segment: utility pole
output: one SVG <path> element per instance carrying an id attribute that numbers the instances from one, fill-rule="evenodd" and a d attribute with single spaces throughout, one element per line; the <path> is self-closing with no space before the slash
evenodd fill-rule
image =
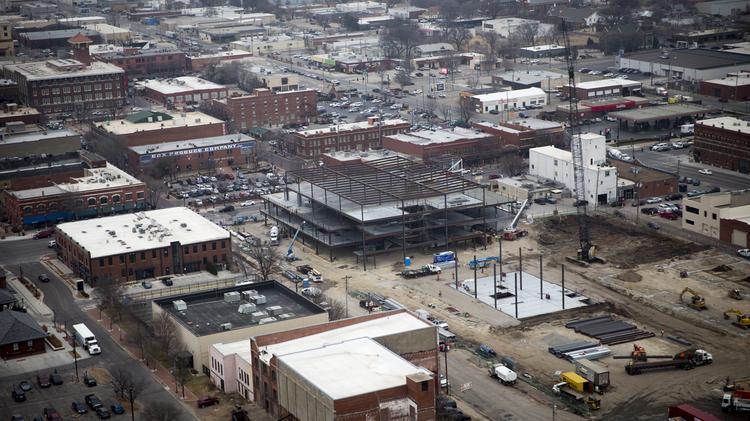
<path id="1" fill-rule="evenodd" d="M 131 421 L 135 421 L 134 412 L 134 398 L 133 394 L 134 390 L 133 391 L 133 386 L 128 387 L 128 396 L 130 404 L 131 410 Z"/>
<path id="2" fill-rule="evenodd" d="M 345 317 L 347 318 L 349 317 L 348 304 L 348 283 L 350 278 L 351 280 L 351 276 L 347 275 L 344 277 L 345 283 Z"/>
<path id="3" fill-rule="evenodd" d="M 74 334 L 73 341 L 73 348 L 74 364 L 75 368 L 76 382 L 79 382 L 79 375 L 77 361 L 78 357 L 77 359 L 76 339 Z"/>
<path id="4" fill-rule="evenodd" d="M 450 384 L 448 376 L 448 347 L 447 349 L 448 345 L 449 344 L 445 343 L 444 360 L 445 370 L 446 386 L 447 384 L 446 391 L 446 395 L 450 395 Z"/>

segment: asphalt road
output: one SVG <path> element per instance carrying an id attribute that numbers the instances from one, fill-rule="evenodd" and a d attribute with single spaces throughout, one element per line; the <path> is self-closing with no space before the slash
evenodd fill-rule
<path id="1" fill-rule="evenodd" d="M 81 361 L 79 368 L 81 375 L 87 367 L 104 367 L 111 370 L 118 367 L 126 368 L 139 378 L 145 380 L 146 386 L 138 400 L 144 407 L 151 403 L 162 401 L 172 402 L 179 408 L 183 408 L 181 420 L 196 420 L 197 418 L 155 380 L 152 374 L 117 345 L 110 337 L 108 332 L 84 313 L 80 306 L 95 305 L 91 300 L 76 301 L 67 285 L 53 273 L 49 272 L 38 260 L 41 255 L 47 253 L 46 240 L 19 240 L 0 243 L 0 264 L 18 276 L 22 266 L 24 276 L 34 281 L 44 294 L 44 302 L 54 313 L 55 320 L 59 323 L 65 322 L 68 326 L 82 322 L 88 326 L 96 336 L 102 349 L 102 354 Z M 42 283 L 37 281 L 38 275 L 43 273 L 50 275 L 51 283 Z M 18 380 L 30 377 L 27 375 L 17 376 Z M 71 365 L 60 369 L 69 370 Z"/>
<path id="2" fill-rule="evenodd" d="M 701 180 L 701 185 L 697 187 L 690 187 L 690 189 L 704 189 L 708 186 L 713 186 L 721 188 L 723 190 L 736 190 L 750 188 L 750 175 L 735 172 L 722 169 L 699 163 L 691 162 L 689 156 L 690 152 L 688 149 L 674 150 L 663 152 L 651 151 L 646 147 L 642 153 L 639 148 L 630 149 L 635 151 L 635 159 L 650 167 L 677 174 L 681 177 L 683 176 Z M 702 169 L 710 169 L 713 175 L 705 175 L 697 172 Z M 626 147 L 620 149 L 626 153 L 631 153 L 629 149 Z"/>

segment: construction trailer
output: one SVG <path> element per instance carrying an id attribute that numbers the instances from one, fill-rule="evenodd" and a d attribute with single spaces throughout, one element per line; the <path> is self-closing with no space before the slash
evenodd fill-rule
<path id="1" fill-rule="evenodd" d="M 285 191 L 263 196 L 264 206 L 261 212 L 265 218 L 291 232 L 302 226 L 299 239 L 310 247 L 314 247 L 316 254 L 327 251 L 331 261 L 338 255 L 353 253 L 366 271 L 368 263 L 375 264 L 375 256 L 400 250 L 405 260 L 407 250 L 416 248 L 432 252 L 458 245 L 484 244 L 489 237 L 486 233 L 504 226 L 509 217 L 508 211 L 514 201 L 458 174 L 428 166 L 399 156 L 392 156 L 378 159 L 352 161 L 334 167 L 322 166 L 287 172 Z"/>
<path id="2" fill-rule="evenodd" d="M 575 360 L 576 373 L 585 378 L 592 383 L 596 390 L 603 391 L 610 386 L 610 373 L 608 368 L 601 364 L 587 359 Z"/>

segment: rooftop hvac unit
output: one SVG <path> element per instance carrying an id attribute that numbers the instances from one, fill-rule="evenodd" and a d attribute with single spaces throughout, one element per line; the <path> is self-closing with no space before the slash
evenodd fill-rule
<path id="1" fill-rule="evenodd" d="M 263 311 L 257 311 L 251 314 L 251 321 L 253 322 L 257 322 L 262 319 L 268 317 L 268 316 L 267 312 Z"/>
<path id="2" fill-rule="evenodd" d="M 232 323 L 227 322 L 220 325 L 222 330 L 225 331 L 231 330 L 232 328 Z"/>
<path id="3" fill-rule="evenodd" d="M 244 304 L 240 304 L 238 309 L 238 313 L 245 314 L 251 314 L 255 312 L 256 312 L 257 308 L 255 304 L 249 303 L 242 303 Z"/>
<path id="4" fill-rule="evenodd" d="M 280 320 L 287 320 L 291 319 L 295 317 L 295 314 L 293 313 L 285 313 L 275 316 Z"/>
<path id="5" fill-rule="evenodd" d="M 247 291 L 242 291 L 242 298 L 247 301 L 252 301 L 254 297 L 258 296 L 258 292 L 255 290 L 245 290 Z"/>
<path id="6" fill-rule="evenodd" d="M 269 323 L 277 321 L 278 320 L 274 317 L 265 317 L 267 318 L 263 318 L 258 321 L 258 325 L 259 323 L 260 325 Z"/>
<path id="7" fill-rule="evenodd" d="M 275 316 L 282 313 L 284 311 L 282 307 L 277 305 L 276 306 L 272 306 L 266 307 L 266 310 L 270 316 Z"/>
<path id="8" fill-rule="evenodd" d="M 224 301 L 227 303 L 235 303 L 240 301 L 240 293 L 236 291 L 234 291 L 230 292 L 224 293 Z"/>
<path id="9" fill-rule="evenodd" d="M 266 304 L 267 300 L 265 296 L 263 295 L 259 295 L 252 297 L 252 301 L 256 302 L 254 303 L 257 304 Z"/>
<path id="10" fill-rule="evenodd" d="M 173 302 L 173 306 L 175 311 L 186 311 L 187 307 L 187 305 L 185 301 L 183 300 L 176 300 L 174 301 Z"/>

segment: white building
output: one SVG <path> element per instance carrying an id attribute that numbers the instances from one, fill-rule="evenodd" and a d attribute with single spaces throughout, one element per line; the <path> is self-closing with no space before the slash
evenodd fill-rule
<path id="1" fill-rule="evenodd" d="M 242 50 L 254 53 L 275 53 L 300 50 L 305 48 L 305 43 L 303 38 L 290 36 L 283 34 L 272 36 L 268 36 L 264 34 L 263 35 L 243 37 L 238 41 L 234 41 L 230 43 L 230 48 L 235 49 Z"/>
<path id="2" fill-rule="evenodd" d="M 507 18 L 502 18 L 486 20 L 482 22 L 482 30 L 487 31 L 493 31 L 505 38 L 508 38 L 519 33 L 522 27 L 531 26 L 536 28 L 538 38 L 539 37 L 545 36 L 553 30 L 554 26 L 553 24 L 540 23 L 540 21 L 513 17 L 509 17 Z"/>
<path id="3" fill-rule="evenodd" d="M 705 14 L 721 16 L 732 16 L 747 13 L 750 9 L 750 1 L 746 0 L 712 0 L 712 1 L 697 3 L 695 5 L 698 11 Z"/>
<path id="4" fill-rule="evenodd" d="M 252 400 L 253 394 L 252 369 L 252 357 L 250 339 L 229 343 L 220 343 L 214 344 L 209 346 L 210 370 L 210 376 L 211 382 L 226 393 L 231 393 L 236 392 L 242 396 L 247 400 Z"/>
<path id="5" fill-rule="evenodd" d="M 644 73 L 649 72 L 658 77 L 667 77 L 692 81 L 706 80 L 720 78 L 729 73 L 745 70 L 750 63 L 750 56 L 743 54 L 739 54 L 731 50 L 687 49 L 670 50 L 668 54 L 658 50 L 636 52 L 617 58 L 618 68 L 635 68 Z"/>
<path id="6" fill-rule="evenodd" d="M 476 112 L 481 113 L 487 113 L 493 111 L 503 111 L 528 107 L 529 106 L 544 106 L 547 102 L 547 95 L 541 88 L 533 87 L 528 89 L 511 90 L 487 94 L 475 95 L 468 98 L 474 105 Z"/>
<path id="7" fill-rule="evenodd" d="M 597 134 L 589 133 L 581 134 L 582 153 L 584 164 L 585 197 L 590 204 L 597 203 L 603 204 L 617 200 L 617 172 L 615 167 L 605 165 L 606 155 L 605 137 Z M 571 191 L 575 191 L 574 169 L 571 152 L 550 146 L 529 149 L 529 173 L 538 177 L 555 181 L 563 184 L 568 187 Z"/>

